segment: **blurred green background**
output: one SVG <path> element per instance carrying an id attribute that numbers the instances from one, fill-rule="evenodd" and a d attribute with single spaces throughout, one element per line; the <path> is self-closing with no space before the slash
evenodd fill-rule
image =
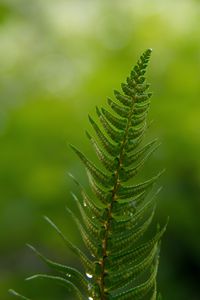
<path id="1" fill-rule="evenodd" d="M 154 120 L 147 137 L 160 137 L 162 145 L 141 174 L 146 177 L 165 167 L 167 171 L 159 182 L 164 186 L 159 198 L 157 217 L 163 225 L 169 214 L 170 220 L 167 232 L 162 243 L 162 252 L 159 273 L 159 288 L 166 300 L 200 300 L 199 279 L 200 275 L 200 136 L 200 1 L 190 0 L 147 1 L 143 0 L 112 1 L 98 0 L 0 0 L 0 192 L 0 299 L 7 300 L 13 298 L 6 293 L 10 287 L 39 300 L 71 299 L 63 289 L 41 282 L 24 282 L 24 278 L 38 272 L 50 272 L 25 245 L 27 241 L 58 261 L 77 265 L 75 257 L 68 251 L 52 229 L 43 220 L 42 215 L 49 215 L 75 243 L 81 245 L 77 230 L 65 211 L 66 204 L 73 207 L 70 191 L 77 189 L 68 177 L 67 172 L 73 173 L 81 183 L 88 185 L 83 167 L 68 146 L 69 142 L 76 145 L 93 157 L 92 151 L 83 131 L 89 128 L 87 118 L 88 112 L 94 115 L 95 105 L 105 103 L 106 96 L 112 96 L 114 88 L 118 88 L 143 50 L 151 46 L 154 50 L 148 74 L 154 94 L 149 118 Z"/>

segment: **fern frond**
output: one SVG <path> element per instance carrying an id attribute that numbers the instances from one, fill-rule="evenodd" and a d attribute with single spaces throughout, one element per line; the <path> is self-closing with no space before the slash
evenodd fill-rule
<path id="1" fill-rule="evenodd" d="M 53 227 L 63 240 L 68 248 L 77 256 L 84 268 L 85 274 L 73 268 L 51 261 L 33 247 L 29 246 L 47 265 L 60 274 L 60 276 L 38 274 L 27 279 L 45 279 L 63 285 L 67 288 L 72 290 L 77 299 L 104 300 L 122 300 L 157 299 L 157 288 L 156 279 L 159 261 L 159 255 L 160 241 L 166 229 L 166 224 L 162 229 L 158 228 L 151 238 L 146 237 L 154 215 L 156 207 L 155 197 L 159 190 L 151 198 L 149 194 L 157 180 L 161 176 L 162 172 L 141 183 L 129 183 L 130 180 L 134 180 L 148 159 L 159 146 L 157 139 L 145 144 L 141 144 L 148 126 L 147 117 L 152 93 L 148 91 L 150 85 L 146 81 L 145 75 L 152 49 L 148 49 L 142 55 L 126 80 L 121 86 L 122 91 L 114 90 L 114 100 L 107 98 L 108 108 L 96 108 L 98 123 L 89 115 L 89 121 L 98 140 L 87 132 L 86 133 L 104 170 L 99 167 L 77 148 L 71 145 L 72 149 L 82 162 L 86 169 L 92 193 L 89 197 L 79 182 L 70 175 L 80 190 L 81 200 L 72 193 L 80 218 L 67 207 L 67 211 L 76 224 L 85 245 L 90 254 L 90 258 L 66 238 L 61 231 L 49 218 L 45 217 L 46 221 Z M 15 295 L 21 297 L 17 293 L 11 292 Z"/>

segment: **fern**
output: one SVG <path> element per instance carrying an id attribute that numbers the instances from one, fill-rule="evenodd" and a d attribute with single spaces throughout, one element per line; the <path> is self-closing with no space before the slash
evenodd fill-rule
<path id="1" fill-rule="evenodd" d="M 131 72 L 125 83 L 121 84 L 122 92 L 114 91 L 116 102 L 108 98 L 109 111 L 104 108 L 96 109 L 100 125 L 89 116 L 89 120 L 96 134 L 98 141 L 87 132 L 88 138 L 105 170 L 100 169 L 75 147 L 71 146 L 85 166 L 93 195 L 89 197 L 82 186 L 74 179 L 80 190 L 82 199 L 78 199 L 74 194 L 73 198 L 80 214 L 81 219 L 67 208 L 68 212 L 74 220 L 79 230 L 83 240 L 90 254 L 85 254 L 68 240 L 60 230 L 49 218 L 45 217 L 48 223 L 53 227 L 63 240 L 69 249 L 77 255 L 85 270 L 85 275 L 75 269 L 52 261 L 36 250 L 33 246 L 29 246 L 47 265 L 60 274 L 60 276 L 53 276 L 42 274 L 37 274 L 26 280 L 43 279 L 55 282 L 62 285 L 71 291 L 77 299 L 103 300 L 158 299 L 157 292 L 156 279 L 159 260 L 159 254 L 160 240 L 167 226 L 161 229 L 158 227 L 152 238 L 146 239 L 145 235 L 152 221 L 156 205 L 155 197 L 158 192 L 152 197 L 148 196 L 154 184 L 161 174 L 162 171 L 142 183 L 131 185 L 125 183 L 136 176 L 151 154 L 156 150 L 158 145 L 156 140 L 139 147 L 147 127 L 147 115 L 150 103 L 151 93 L 147 91 L 150 85 L 146 83 L 145 74 L 152 49 L 147 49 Z M 11 290 L 12 294 L 22 299 L 28 299 Z"/>

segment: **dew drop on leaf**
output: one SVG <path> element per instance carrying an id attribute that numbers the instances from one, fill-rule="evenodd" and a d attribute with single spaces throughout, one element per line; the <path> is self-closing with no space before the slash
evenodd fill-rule
<path id="1" fill-rule="evenodd" d="M 92 278 L 94 276 L 90 275 L 92 274 L 86 273 L 86 275 L 88 278 Z"/>

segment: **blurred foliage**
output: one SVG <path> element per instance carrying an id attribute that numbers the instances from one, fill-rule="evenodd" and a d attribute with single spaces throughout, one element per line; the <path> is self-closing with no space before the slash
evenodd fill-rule
<path id="1" fill-rule="evenodd" d="M 0 246 L 0 299 L 11 299 L 6 290 L 11 287 L 40 299 L 71 299 L 62 288 L 48 286 L 45 282 L 31 283 L 24 283 L 23 278 L 37 272 L 44 272 L 44 267 L 24 245 L 28 241 L 61 262 L 76 264 L 75 259 L 43 220 L 41 216 L 45 214 L 53 218 L 76 243 L 80 244 L 77 232 L 64 210 L 66 204 L 73 206 L 69 190 L 76 190 L 67 175 L 68 171 L 76 175 L 83 184 L 87 184 L 83 168 L 69 149 L 68 142 L 73 143 L 86 152 L 93 154 L 83 131 L 88 128 L 87 119 L 88 112 L 93 114 L 95 105 L 104 103 L 107 95 L 112 96 L 112 89 L 117 88 L 142 51 L 149 47 L 154 49 L 150 70 L 148 75 L 154 92 L 150 118 L 155 120 L 148 133 L 149 138 L 159 136 L 163 144 L 149 163 L 143 174 L 147 176 L 156 169 L 166 167 L 167 171 L 161 180 L 164 187 L 160 197 L 157 216 L 162 224 L 170 215 L 170 222 L 163 242 L 159 278 L 159 286 L 165 299 L 198 300 L 200 293 L 199 285 L 200 269 L 200 242 L 199 238 L 200 226 L 199 218 L 200 204 L 200 124 L 199 120 L 200 112 L 200 2 L 196 0 L 172 0 L 164 1 L 154 0 L 116 1 L 84 0 L 0 0 L 0 175 Z M 37 291 L 37 287 L 43 287 L 42 292 Z"/>

